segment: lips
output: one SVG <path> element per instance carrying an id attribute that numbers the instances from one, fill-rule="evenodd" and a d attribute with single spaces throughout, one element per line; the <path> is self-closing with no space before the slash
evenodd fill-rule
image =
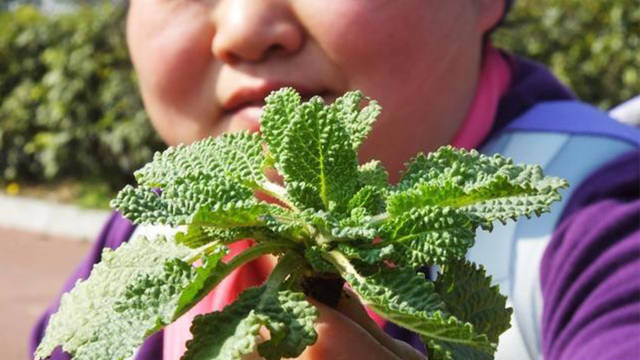
<path id="1" fill-rule="evenodd" d="M 231 95 L 222 101 L 223 106 L 222 107 L 226 114 L 232 114 L 248 107 L 260 107 L 264 106 L 264 100 L 270 93 L 283 87 L 291 87 L 300 93 L 304 101 L 315 95 L 326 96 L 329 92 L 322 90 L 317 90 L 310 88 L 289 83 L 268 82 L 254 87 L 243 87 L 231 92 Z"/>
<path id="2" fill-rule="evenodd" d="M 254 132 L 260 130 L 260 121 L 264 100 L 270 93 L 283 87 L 293 87 L 301 96 L 304 102 L 316 94 L 326 99 L 333 99 L 331 93 L 319 87 L 312 87 L 300 86 L 295 83 L 287 82 L 263 82 L 256 86 L 247 86 L 234 89 L 227 97 L 222 96 L 222 104 L 223 116 L 228 118 L 230 122 L 230 131 L 243 130 L 248 130 Z"/>

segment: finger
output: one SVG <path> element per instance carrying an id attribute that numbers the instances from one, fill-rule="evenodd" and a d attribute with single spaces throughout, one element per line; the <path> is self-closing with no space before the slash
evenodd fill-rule
<path id="1" fill-rule="evenodd" d="M 401 359 L 410 360 L 423 360 L 427 358 L 420 352 L 405 342 L 397 340 L 391 337 L 380 328 L 371 318 L 355 293 L 348 289 L 344 289 L 337 307 L 337 310 L 353 321 L 358 324 L 368 332 L 381 344 L 386 347 Z"/>
<path id="2" fill-rule="evenodd" d="M 308 299 L 319 309 L 319 317 L 315 327 L 318 334 L 318 341 L 313 345 L 307 348 L 298 359 L 301 360 L 312 360 L 339 359 L 352 360 L 356 359 L 379 360 L 402 360 L 388 349 L 377 341 L 370 333 L 341 313 L 313 299 Z"/>

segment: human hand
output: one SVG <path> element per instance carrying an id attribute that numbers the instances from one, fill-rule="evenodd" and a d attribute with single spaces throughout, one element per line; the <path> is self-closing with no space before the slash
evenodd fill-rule
<path id="1" fill-rule="evenodd" d="M 318 339 L 316 343 L 305 350 L 297 359 L 302 360 L 324 360 L 328 359 L 337 360 L 357 360 L 361 359 L 374 360 L 427 360 L 427 357 L 404 342 L 395 339 L 384 333 L 369 316 L 355 294 L 347 290 L 342 293 L 339 303 L 336 308 L 332 308 L 312 298 L 308 298 L 319 310 L 319 316 L 316 326 L 316 330 L 318 334 Z M 255 354 L 245 358 L 245 360 L 256 360 L 261 358 Z"/>

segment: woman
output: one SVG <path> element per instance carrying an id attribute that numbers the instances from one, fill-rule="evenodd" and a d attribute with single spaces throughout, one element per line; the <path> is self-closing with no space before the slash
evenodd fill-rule
<path id="1" fill-rule="evenodd" d="M 469 257 L 486 265 L 515 308 L 514 329 L 502 338 L 498 357 L 562 359 L 621 359 L 633 357 L 634 335 L 639 329 L 637 294 L 640 284 L 632 274 L 640 268 L 637 256 L 629 256 L 640 249 L 637 159 L 638 133 L 608 120 L 604 115 L 573 100 L 573 95 L 539 65 L 500 52 L 491 46 L 489 35 L 511 5 L 509 1 L 475 0 L 351 0 L 329 1 L 307 0 L 132 0 L 128 15 L 127 39 L 146 108 L 158 133 L 170 146 L 238 130 L 258 131 L 261 101 L 271 90 L 292 85 L 305 96 L 320 94 L 329 102 L 348 90 L 359 89 L 382 104 L 383 112 L 360 152 L 361 160 L 380 158 L 395 181 L 405 160 L 418 152 L 430 151 L 445 144 L 502 153 L 519 161 L 541 162 L 547 173 L 569 178 L 572 188 L 552 213 L 529 224 L 512 223 L 472 249 Z M 320 305 L 319 341 L 302 354 L 300 359 L 399 359 L 388 348 L 397 346 L 390 336 L 404 340 L 420 349 L 417 337 L 391 324 L 380 324 L 385 332 L 377 329 L 358 307 L 339 306 L 337 311 Z M 220 309 L 244 288 L 259 283 L 269 271 L 270 261 L 263 259 L 249 265 L 221 285 L 184 317 L 147 341 L 136 355 L 136 359 L 177 359 L 184 350 L 184 342 L 189 338 L 188 325 L 195 314 Z M 98 239 L 94 249 L 64 289 L 88 272 L 99 259 L 101 247 L 116 247 L 130 238 L 134 227 L 115 213 Z M 34 331 L 33 347 L 38 343 L 55 303 Z M 422 357 L 404 347 L 405 359 Z"/>

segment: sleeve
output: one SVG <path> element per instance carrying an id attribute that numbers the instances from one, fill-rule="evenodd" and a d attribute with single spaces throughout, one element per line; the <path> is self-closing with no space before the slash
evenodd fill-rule
<path id="1" fill-rule="evenodd" d="M 114 249 L 124 242 L 128 240 L 134 228 L 132 224 L 117 213 L 115 211 L 110 217 L 95 241 L 89 253 L 83 261 L 79 265 L 65 283 L 57 299 L 49 306 L 36 323 L 32 330 L 29 342 L 29 356 L 32 357 L 37 347 L 44 335 L 50 316 L 56 312 L 60 304 L 60 298 L 62 294 L 71 290 L 79 279 L 87 279 L 92 269 L 94 264 L 98 263 L 101 258 L 102 250 L 106 247 Z M 49 360 L 68 360 L 70 357 L 58 349 L 56 349 Z"/>
<path id="2" fill-rule="evenodd" d="M 540 269 L 541 288 L 544 301 L 542 320 L 542 349 L 545 360 L 572 360 L 583 359 L 606 360 L 634 360 L 640 358 L 640 194 L 639 156 L 635 152 L 592 176 L 592 180 L 577 190 L 569 207 L 570 215 L 563 218 L 543 256 Z"/>

